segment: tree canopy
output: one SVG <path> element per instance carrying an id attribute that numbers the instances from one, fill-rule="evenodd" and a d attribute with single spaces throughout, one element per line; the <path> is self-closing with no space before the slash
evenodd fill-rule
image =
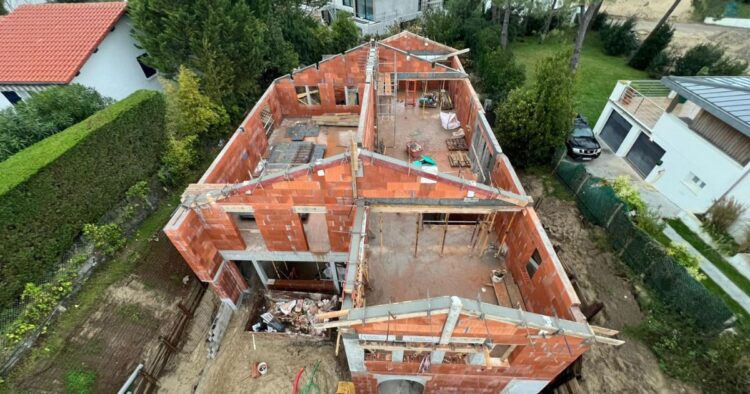
<path id="1" fill-rule="evenodd" d="M 512 91 L 503 105 L 499 106 L 496 111 L 496 124 L 495 131 L 497 138 L 516 166 L 523 167 L 549 163 L 557 149 L 563 145 L 570 131 L 573 117 L 574 74 L 568 66 L 570 57 L 568 53 L 559 53 L 553 56 L 542 59 L 536 66 L 537 81 L 530 87 L 519 88 Z"/>
<path id="2" fill-rule="evenodd" d="M 331 31 L 303 11 L 300 6 L 302 0 L 205 0 L 185 1 L 163 0 L 132 0 L 129 4 L 129 13 L 134 23 L 134 37 L 149 54 L 145 61 L 169 77 L 174 76 L 182 65 L 194 70 L 201 80 L 201 90 L 212 100 L 223 105 L 234 121 L 238 121 L 244 112 L 261 93 L 263 88 L 275 78 L 302 64 L 309 64 L 319 61 L 323 54 L 334 49 L 338 51 L 345 45 L 357 44 L 359 32 L 348 17 L 338 16 Z"/>

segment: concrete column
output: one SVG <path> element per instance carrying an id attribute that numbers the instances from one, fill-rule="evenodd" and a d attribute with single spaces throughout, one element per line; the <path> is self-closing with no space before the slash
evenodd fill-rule
<path id="1" fill-rule="evenodd" d="M 484 353 L 482 352 L 477 352 L 475 353 L 471 353 L 469 356 L 469 364 L 472 365 L 477 365 L 484 366 L 485 364 L 485 360 Z"/>
<path id="2" fill-rule="evenodd" d="M 254 267 L 255 267 L 256 272 L 264 287 L 267 289 L 268 277 L 265 272 L 264 270 L 257 261 L 253 260 L 252 262 Z"/>
<path id="3" fill-rule="evenodd" d="M 459 297 L 453 296 L 451 298 L 451 305 L 442 332 L 439 342 L 440 345 L 445 345 L 449 343 L 453 332 L 457 324 L 462 308 L 462 304 Z M 445 353 L 444 351 L 436 351 L 432 353 L 431 359 L 431 363 L 438 364 L 442 363 Z"/>
<path id="4" fill-rule="evenodd" d="M 354 335 L 346 335 L 342 339 L 349 367 L 351 373 L 360 372 L 364 372 L 366 371 L 364 363 L 364 349 L 361 348 L 358 343 L 358 338 Z"/>
<path id="5" fill-rule="evenodd" d="M 328 262 L 329 269 L 331 272 L 336 294 L 341 294 L 340 284 L 338 278 L 338 273 L 335 262 Z"/>
<path id="6" fill-rule="evenodd" d="M 396 350 L 392 351 L 392 361 L 395 362 L 399 363 L 403 362 L 404 352 L 403 350 Z"/>

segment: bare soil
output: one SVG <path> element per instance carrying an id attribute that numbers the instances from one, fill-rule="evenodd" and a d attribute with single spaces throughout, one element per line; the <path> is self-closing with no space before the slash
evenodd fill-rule
<path id="1" fill-rule="evenodd" d="M 750 43 L 747 39 L 748 35 L 748 29 L 733 28 L 713 25 L 705 25 L 692 14 L 691 0 L 683 0 L 678 6 L 670 17 L 669 22 L 676 28 L 669 49 L 678 54 L 682 54 L 688 49 L 700 43 L 709 43 L 718 44 L 726 48 L 726 53 L 736 58 L 750 61 Z M 638 18 L 636 30 L 641 40 L 645 38 L 668 9 L 673 4 L 674 0 L 611 0 L 603 2 L 603 10 L 613 17 L 623 18 L 634 16 Z"/>
<path id="2" fill-rule="evenodd" d="M 162 234 L 152 239 L 147 251 L 140 259 L 133 273 L 108 288 L 100 302 L 84 320 L 64 339 L 60 350 L 51 357 L 39 359 L 28 372 L 12 381 L 17 388 L 31 392 L 65 392 L 65 374 L 75 370 L 94 372 L 96 376 L 92 392 L 116 392 L 139 362 L 144 362 L 157 349 L 158 335 L 165 335 L 177 313 L 176 303 L 184 297 L 190 286 L 182 284 L 182 278 L 189 273 L 189 268 L 165 236 Z"/>
<path id="3" fill-rule="evenodd" d="M 674 0 L 608 0 L 603 3 L 602 9 L 610 15 L 622 17 L 636 16 L 638 19 L 658 21 L 665 13 L 674 2 Z M 671 21 L 678 22 L 689 22 L 693 20 L 691 0 L 683 0 L 677 7 L 670 18 Z"/>
<path id="4" fill-rule="evenodd" d="M 334 354 L 334 345 L 331 341 L 276 333 L 256 333 L 245 331 L 250 312 L 249 303 L 245 302 L 232 317 L 216 358 L 209 361 L 206 338 L 211 324 L 211 318 L 218 302 L 209 290 L 196 312 L 196 317 L 191 324 L 183 348 L 170 362 L 160 380 L 160 393 L 232 393 L 236 392 L 253 393 L 290 393 L 296 377 L 301 368 L 306 368 L 299 385 L 300 389 L 310 382 L 318 386 L 320 393 L 334 393 L 339 380 L 348 380 L 348 369 L 344 363 L 343 345 L 338 359 Z M 256 362 L 267 362 L 268 374 L 257 378 L 251 377 L 251 367 Z M 314 377 L 312 373 L 316 363 L 320 363 Z"/>
<path id="5" fill-rule="evenodd" d="M 625 273 L 625 269 L 608 246 L 603 230 L 587 223 L 578 210 L 574 201 L 559 200 L 550 190 L 553 180 L 527 175 L 521 178 L 526 192 L 537 200 L 544 196 L 536 210 L 552 242 L 558 250 L 561 261 L 573 270 L 584 299 L 589 301 L 599 300 L 606 306 L 590 323 L 618 330 L 638 324 L 645 318 L 637 302 L 635 289 Z M 582 387 L 589 393 L 696 393 L 700 391 L 686 384 L 670 378 L 661 371 L 657 359 L 644 344 L 632 338 L 623 337 L 627 343 L 618 348 L 606 345 L 596 345 L 588 352 L 584 354 Z"/>

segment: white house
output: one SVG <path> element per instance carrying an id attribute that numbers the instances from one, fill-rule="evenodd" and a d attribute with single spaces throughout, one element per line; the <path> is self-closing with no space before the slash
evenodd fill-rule
<path id="1" fill-rule="evenodd" d="M 443 0 L 332 0 L 329 6 L 329 9 L 333 15 L 338 11 L 343 11 L 352 14 L 355 24 L 359 27 L 363 34 L 381 35 L 387 33 L 389 28 L 395 24 L 411 21 L 420 17 L 425 10 L 432 9 L 437 9 L 442 8 Z"/>
<path id="2" fill-rule="evenodd" d="M 146 55 L 144 50 L 137 47 L 131 35 L 131 23 L 126 13 L 127 2 L 108 2 L 104 3 L 83 3 L 22 5 L 5 17 L 0 18 L 0 100 L 0 110 L 28 97 L 34 92 L 43 90 L 52 86 L 76 83 L 93 88 L 103 95 L 119 100 L 139 89 L 162 90 L 156 78 L 157 71 L 141 62 Z"/>
<path id="3" fill-rule="evenodd" d="M 704 213 L 721 197 L 733 197 L 750 208 L 750 76 L 726 77 L 684 77 L 670 76 L 658 81 L 618 81 L 593 131 L 615 154 L 622 157 L 649 183 L 670 200 L 684 210 L 696 214 Z M 746 212 L 744 218 L 736 223 L 731 231 L 738 236 L 750 218 L 750 212 Z"/>

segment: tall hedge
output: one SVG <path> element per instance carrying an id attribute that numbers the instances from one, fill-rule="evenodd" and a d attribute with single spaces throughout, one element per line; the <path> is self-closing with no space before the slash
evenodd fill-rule
<path id="1" fill-rule="evenodd" d="M 48 278 L 57 266 L 63 253 L 69 249 L 85 223 L 94 222 L 123 198 L 126 190 L 136 182 L 150 176 L 157 170 L 165 142 L 164 123 L 165 103 L 162 95 L 158 92 L 142 90 L 96 113 L 83 121 L 12 156 L 0 164 L 0 308 L 5 309 L 15 301 L 27 282 L 39 283 Z"/>

